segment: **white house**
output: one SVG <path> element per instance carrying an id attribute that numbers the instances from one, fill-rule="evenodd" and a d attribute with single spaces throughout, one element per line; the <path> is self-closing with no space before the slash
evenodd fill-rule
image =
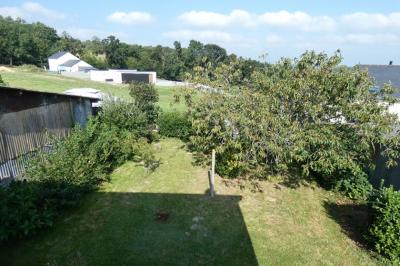
<path id="1" fill-rule="evenodd" d="M 49 71 L 58 72 L 64 71 L 67 72 L 87 72 L 90 70 L 94 70 L 95 68 L 84 61 L 81 60 L 72 54 L 68 52 L 64 52 L 60 51 L 52 55 L 48 58 L 49 67 Z"/>
<path id="2" fill-rule="evenodd" d="M 107 82 L 118 83 L 118 84 L 134 82 L 144 82 L 148 83 L 155 84 L 157 79 L 156 72 L 147 71 L 127 70 L 115 70 L 111 69 L 111 70 L 104 71 L 94 70 L 90 71 L 90 79 L 94 81 Z"/>

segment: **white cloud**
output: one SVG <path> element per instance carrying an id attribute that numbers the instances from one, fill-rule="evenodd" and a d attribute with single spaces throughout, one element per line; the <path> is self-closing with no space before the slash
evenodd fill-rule
<path id="1" fill-rule="evenodd" d="M 305 31 L 331 31 L 335 29 L 335 20 L 327 16 L 312 16 L 304 12 L 299 11 L 291 13 L 285 10 L 274 12 L 268 12 L 259 15 L 250 13 L 244 10 L 237 9 L 228 14 L 224 14 L 206 11 L 191 11 L 181 14 L 178 19 L 190 26 L 205 27 L 225 27 L 235 25 L 249 27 L 249 26 L 264 25 L 268 25 L 278 27 L 285 27 L 304 30 Z"/>
<path id="2" fill-rule="evenodd" d="M 378 29 L 383 29 L 388 28 L 386 29 L 400 28 L 400 12 L 388 13 L 390 14 L 371 13 L 358 12 L 350 14 L 344 15 L 340 18 L 343 25 L 349 27 L 353 29 L 367 30 Z"/>
<path id="3" fill-rule="evenodd" d="M 46 8 L 38 3 L 32 2 L 25 2 L 22 7 L 22 10 L 27 13 L 29 14 L 33 14 L 37 15 L 50 19 L 64 19 L 65 17 L 65 15 L 56 11 Z"/>
<path id="4" fill-rule="evenodd" d="M 54 10 L 49 9 L 35 2 L 26 2 L 20 7 L 0 7 L 0 15 L 5 16 L 5 17 L 9 16 L 13 18 L 34 19 L 32 18 L 41 19 L 45 18 L 53 20 L 60 19 L 64 19 L 65 15 L 61 13 Z"/>
<path id="5" fill-rule="evenodd" d="M 312 16 L 304 12 L 297 11 L 292 13 L 285 10 L 275 12 L 267 12 L 259 16 L 259 20 L 261 24 L 264 24 L 274 26 L 286 27 L 293 28 L 297 28 L 306 31 L 331 31 L 335 29 L 336 21 L 330 17 L 326 16 Z"/>
<path id="6" fill-rule="evenodd" d="M 148 23 L 152 21 L 153 19 L 152 15 L 146 12 L 132 12 L 128 13 L 122 12 L 117 11 L 108 16 L 107 19 L 110 21 L 123 24 L 139 24 Z"/>
<path id="7" fill-rule="evenodd" d="M 194 39 L 199 40 L 205 42 L 210 42 L 229 43 L 234 41 L 235 37 L 229 33 L 222 31 L 217 31 L 211 30 L 203 31 L 181 30 L 177 31 L 164 32 L 166 33 L 162 34 L 166 37 L 176 40 L 186 41 Z"/>
<path id="8" fill-rule="evenodd" d="M 249 26 L 254 25 L 255 21 L 251 14 L 246 11 L 237 9 L 232 11 L 231 13 L 227 15 L 213 12 L 203 11 L 190 11 L 182 14 L 177 18 L 180 20 L 191 26 L 206 27 L 224 27 L 235 24 L 240 24 L 245 26 Z"/>

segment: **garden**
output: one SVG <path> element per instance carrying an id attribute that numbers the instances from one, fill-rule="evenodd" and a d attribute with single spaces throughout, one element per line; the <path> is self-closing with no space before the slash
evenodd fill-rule
<path id="1" fill-rule="evenodd" d="M 330 56 L 308 52 L 297 59 L 283 59 L 279 62 L 254 71 L 250 77 L 243 79 L 236 61 L 214 67 L 198 67 L 187 77 L 192 87 L 176 89 L 175 101 L 187 108 L 169 110 L 158 106 L 159 94 L 154 86 L 143 84 L 131 84 L 129 91 L 132 100 L 107 103 L 99 115 L 91 119 L 86 128 L 75 128 L 69 139 L 55 140 L 53 152 L 41 154 L 30 162 L 26 181 L 13 183 L 0 191 L 0 219 L 1 259 L 9 265 L 41 264 L 58 265 L 165 264 L 170 265 L 205 264 L 251 265 L 302 264 L 364 265 L 395 264 L 400 261 L 400 192 L 389 186 L 373 187 L 367 173 L 373 166 L 373 157 L 377 150 L 387 158 L 387 167 L 395 166 L 400 150 L 397 118 L 387 111 L 394 100 L 391 96 L 393 88 L 386 86 L 378 92 L 370 93 L 373 82 L 365 71 L 341 66 L 341 53 Z M 207 169 L 213 148 L 217 156 L 217 197 L 208 197 Z"/>

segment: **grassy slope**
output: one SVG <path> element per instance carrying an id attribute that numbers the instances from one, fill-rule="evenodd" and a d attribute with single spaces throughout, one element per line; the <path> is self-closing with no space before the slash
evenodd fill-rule
<path id="1" fill-rule="evenodd" d="M 296 189 L 276 185 L 270 182 L 260 182 L 264 193 L 254 193 L 247 189 L 242 190 L 235 186 L 226 186 L 217 178 L 217 188 L 218 196 L 212 199 L 204 195 L 208 185 L 206 170 L 192 165 L 192 155 L 184 150 L 181 142 L 173 139 L 161 140 L 160 157 L 163 164 L 153 173 L 146 173 L 142 166 L 129 162 L 117 169 L 112 175 L 112 182 L 103 185 L 99 191 L 91 194 L 84 201 L 82 206 L 62 216 L 53 228 L 45 231 L 30 239 L 10 244 L 0 248 L 0 261 L 6 265 L 195 265 L 203 264 L 212 265 L 319 265 L 373 265 L 377 263 L 368 252 L 356 245 L 342 230 L 339 224 L 328 214 L 327 203 L 335 203 L 337 199 L 335 195 L 319 188 L 302 186 Z M 157 214 L 169 213 L 167 221 L 157 221 Z M 201 217 L 197 223 L 195 217 Z"/>
<path id="2" fill-rule="evenodd" d="M 86 87 L 98 89 L 102 91 L 124 99 L 130 99 L 128 85 L 114 85 L 75 78 L 67 77 L 61 75 L 42 72 L 33 73 L 21 71 L 17 68 L 12 68 L 13 72 L 0 72 L 0 74 L 9 86 L 34 90 L 60 93 L 68 89 Z M 160 97 L 160 105 L 163 110 L 173 110 L 171 109 L 184 110 L 184 104 L 177 104 L 171 105 L 173 98 L 173 89 L 168 87 L 157 87 Z"/>

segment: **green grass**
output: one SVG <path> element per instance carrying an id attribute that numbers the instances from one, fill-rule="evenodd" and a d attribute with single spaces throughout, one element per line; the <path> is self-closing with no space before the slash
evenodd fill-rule
<path id="1" fill-rule="evenodd" d="M 244 181 L 239 185 L 217 178 L 216 188 L 218 197 L 210 198 L 205 193 L 208 187 L 207 170 L 193 165 L 193 156 L 182 147 L 183 143 L 174 139 L 161 140 L 157 147 L 162 164 L 154 173 L 147 173 L 142 166 L 129 161 L 115 170 L 111 176 L 111 182 L 103 185 L 100 190 L 87 196 L 81 206 L 61 216 L 53 228 L 44 231 L 31 238 L 10 243 L 0 248 L 0 260 L 2 265 L 257 265 L 375 265 L 379 263 L 368 252 L 349 237 L 349 228 L 343 229 L 335 211 L 336 206 L 341 206 L 338 196 L 315 186 L 301 186 L 295 189 L 267 181 L 259 182 L 258 187 L 263 192 L 252 192 L 252 184 Z M 353 211 L 346 214 L 356 219 L 359 213 Z"/>
<path id="2" fill-rule="evenodd" d="M 44 72 L 28 72 L 22 71 L 18 68 L 10 68 L 15 72 L 0 72 L 0 74 L 4 80 L 9 86 L 14 87 L 40 91 L 61 93 L 66 90 L 73 88 L 95 88 L 123 99 L 130 99 L 128 87 L 127 85 L 114 85 L 75 78 L 63 76 L 63 75 Z M 156 86 L 160 96 L 159 104 L 162 109 L 167 111 L 175 109 L 180 111 L 185 110 L 184 104 L 173 104 L 173 88 Z"/>

